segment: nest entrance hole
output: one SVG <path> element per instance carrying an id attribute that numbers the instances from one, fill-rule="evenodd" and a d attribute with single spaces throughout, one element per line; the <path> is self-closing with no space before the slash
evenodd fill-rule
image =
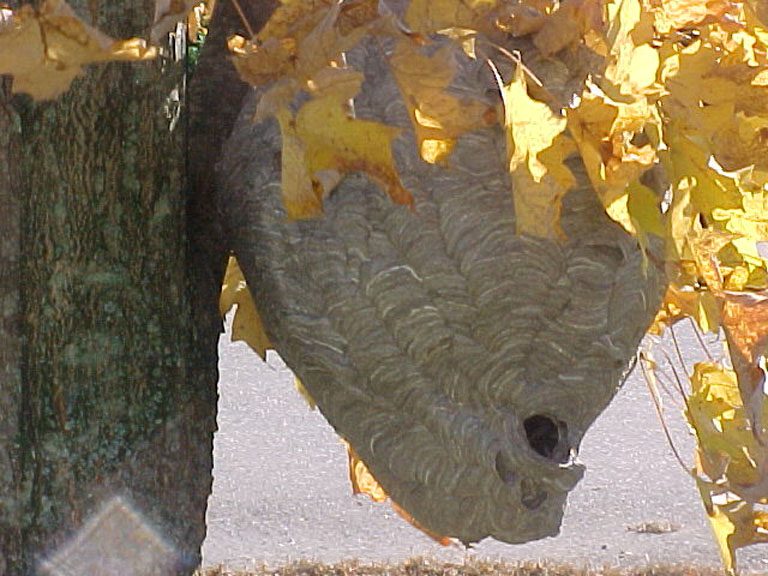
<path id="1" fill-rule="evenodd" d="M 560 462 L 564 462 L 569 452 L 568 447 L 565 445 L 567 441 L 567 425 L 563 422 L 541 414 L 536 414 L 524 419 L 523 426 L 527 440 L 531 448 L 540 455 L 546 458 Z"/>

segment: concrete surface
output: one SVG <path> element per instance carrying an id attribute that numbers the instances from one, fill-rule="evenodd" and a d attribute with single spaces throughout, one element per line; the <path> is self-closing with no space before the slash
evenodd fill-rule
<path id="1" fill-rule="evenodd" d="M 573 562 L 582 565 L 627 566 L 678 562 L 719 567 L 719 558 L 694 482 L 674 459 L 652 404 L 640 368 L 634 371 L 608 410 L 599 419 L 586 436 L 579 457 L 587 466 L 586 476 L 570 496 L 560 537 L 517 546 L 485 541 L 470 550 L 442 547 L 406 523 L 386 504 L 376 504 L 361 496 L 352 496 L 348 485 L 345 449 L 320 413 L 311 411 L 293 388 L 293 376 L 275 353 L 264 363 L 242 343 L 230 343 L 224 335 L 220 345 L 219 431 L 215 438 L 214 486 L 208 509 L 208 535 L 203 548 L 204 566 L 223 564 L 236 568 L 306 559 L 333 562 L 351 558 L 362 562 L 403 560 L 416 555 L 461 562 L 467 556 L 493 559 Z M 672 397 L 667 397 L 667 423 L 685 462 L 692 463 L 693 440 Z M 756 546 L 738 553 L 741 568 L 768 572 L 768 546 Z M 702 348 L 690 330 L 676 330 L 687 365 L 703 357 Z M 668 338 L 660 347 L 674 357 L 674 348 Z M 710 338 L 709 346 L 716 354 L 720 346 Z M 669 365 L 662 372 L 672 378 Z"/>

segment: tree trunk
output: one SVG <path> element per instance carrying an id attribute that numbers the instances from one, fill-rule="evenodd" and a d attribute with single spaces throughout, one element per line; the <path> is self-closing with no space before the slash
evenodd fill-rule
<path id="1" fill-rule="evenodd" d="M 18 135 L 18 117 L 10 104 L 10 83 L 8 79 L 0 77 L 0 575 L 11 574 L 13 558 L 18 558 L 21 544 L 20 519 L 16 495 L 19 478 L 19 455 L 18 422 L 21 393 L 21 372 L 22 334 L 20 316 L 21 277 L 19 273 L 20 257 L 20 198 L 17 190 L 13 188 L 11 175 L 16 169 L 12 158 L 17 157 Z"/>
<path id="2" fill-rule="evenodd" d="M 169 56 L 150 63 L 94 65 L 56 102 L 36 104 L 21 96 L 0 108 L 0 222 L 3 232 L 0 283 L 2 358 L 0 373 L 0 502 L 0 574 L 15 575 L 64 566 L 78 574 L 95 574 L 101 564 L 131 574 L 189 574 L 198 565 L 205 532 L 205 511 L 212 480 L 212 435 L 215 428 L 217 372 L 216 340 L 219 330 L 215 297 L 217 280 L 190 273 L 198 252 L 186 244 L 185 123 L 179 121 L 184 95 L 184 62 Z M 114 37 L 148 36 L 154 2 L 69 2 L 82 18 Z M 8 146 L 17 125 L 21 128 L 15 146 Z M 16 323 L 19 294 L 22 323 Z"/>

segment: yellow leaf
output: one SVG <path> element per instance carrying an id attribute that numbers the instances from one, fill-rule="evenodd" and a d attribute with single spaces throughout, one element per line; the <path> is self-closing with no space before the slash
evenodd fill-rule
<path id="1" fill-rule="evenodd" d="M 768 513 L 754 509 L 754 506 L 738 499 L 723 505 L 712 505 L 707 511 L 713 533 L 727 574 L 731 575 L 736 573 L 736 558 L 735 553 L 737 549 L 750 545 L 763 542 L 768 542 Z M 707 490 L 708 483 L 703 489 L 700 485 L 700 491 Z"/>
<path id="2" fill-rule="evenodd" d="M 717 255 L 720 250 L 734 239 L 734 235 L 711 229 L 701 229 L 697 227 L 689 233 L 688 238 L 690 248 L 695 260 L 700 277 L 709 290 L 719 295 L 723 289 L 723 276 L 721 272 Z"/>
<path id="3" fill-rule="evenodd" d="M 241 270 L 234 256 L 230 256 L 222 285 L 219 303 L 219 311 L 223 316 L 236 304 L 237 308 L 233 319 L 231 341 L 245 341 L 261 358 L 265 360 L 267 350 L 273 348 L 265 332 L 260 315 L 256 307 Z"/>
<path id="4" fill-rule="evenodd" d="M 549 169 L 539 158 L 539 154 L 552 146 L 558 136 L 564 132 L 566 127 L 566 119 L 554 113 L 548 105 L 532 98 L 528 95 L 527 84 L 522 66 L 518 66 L 513 81 L 501 88 L 505 111 L 505 125 L 507 129 L 507 138 L 509 157 L 509 171 L 514 172 L 520 165 L 524 166 L 536 182 L 540 182 Z"/>
<path id="5" fill-rule="evenodd" d="M 546 173 L 538 183 L 526 170 L 522 169 L 512 174 L 512 179 L 515 213 L 516 230 L 518 234 L 526 234 L 554 240 L 561 240 L 564 234 L 559 227 L 562 198 L 567 191 L 552 175 Z"/>
<path id="6" fill-rule="evenodd" d="M 574 183 L 574 177 L 563 164 L 564 159 L 574 150 L 573 141 L 564 133 L 566 126 L 565 118 L 553 112 L 547 104 L 533 99 L 528 95 L 527 86 L 522 66 L 518 66 L 513 81 L 501 88 L 504 105 L 508 160 L 513 185 L 517 232 L 555 239 L 562 239 L 562 233 L 559 224 L 561 198 Z"/>
<path id="7" fill-rule="evenodd" d="M 37 100 L 52 99 L 66 91 L 74 78 L 83 74 L 82 65 L 113 60 L 148 60 L 156 57 L 156 48 L 147 48 L 145 42 L 136 38 L 120 41 L 116 41 L 78 19 L 72 9 L 62 0 L 47 0 L 37 11 L 30 5 L 24 5 L 5 23 L 0 23 L 0 74 L 10 74 L 14 76 L 13 91 L 27 93 Z"/>
<path id="8" fill-rule="evenodd" d="M 660 89 L 655 86 L 657 73 L 660 63 L 658 51 L 648 43 L 652 37 L 652 17 L 643 7 L 640 0 L 623 0 L 619 2 L 611 3 L 607 6 L 609 17 L 608 39 L 609 45 L 609 61 L 601 88 L 615 100 L 629 102 L 649 93 L 656 92 Z"/>
<path id="9" fill-rule="evenodd" d="M 699 466 L 704 474 L 721 489 L 726 489 L 747 502 L 755 503 L 768 498 L 768 448 L 759 441 L 750 423 L 749 407 L 745 404 L 735 371 L 710 362 L 696 364 L 691 379 L 692 391 L 686 403 L 686 416 L 697 437 Z M 762 415 L 768 415 L 768 400 L 762 393 L 758 408 Z"/>
<path id="10" fill-rule="evenodd" d="M 429 163 L 442 163 L 453 149 L 456 138 L 469 131 L 494 124 L 498 121 L 495 109 L 487 103 L 469 98 L 459 98 L 445 91 L 453 80 L 457 66 L 456 58 L 461 49 L 457 46 L 446 44 L 431 53 L 424 51 L 421 46 L 406 37 L 398 42 L 389 60 L 391 68 L 411 117 L 422 158 Z"/>
<path id="11" fill-rule="evenodd" d="M 646 141 L 646 129 L 655 122 L 654 113 L 644 98 L 632 103 L 622 103 L 613 101 L 599 91 L 595 85 L 590 84 L 583 94 L 578 107 L 568 110 L 568 129 L 577 144 L 592 184 L 605 207 L 610 207 L 619 199 L 631 193 L 634 211 L 642 204 L 647 206 L 653 201 L 648 194 L 654 194 L 649 190 L 643 191 L 637 181 L 639 177 L 656 163 L 656 150 L 652 144 L 638 145 L 634 143 L 635 136 L 642 136 Z M 643 213 L 644 222 L 654 227 L 653 233 L 659 233 L 660 223 L 646 209 Z"/>
<path id="12" fill-rule="evenodd" d="M 315 410 L 317 406 L 316 403 L 312 397 L 306 389 L 301 381 L 298 377 L 294 377 L 294 387 L 296 390 L 305 401 L 311 410 Z M 350 475 L 352 466 L 350 463 Z"/>
<path id="13" fill-rule="evenodd" d="M 367 495 L 376 502 L 383 502 L 390 498 L 373 476 L 365 464 L 359 457 L 354 449 L 349 443 L 345 442 L 347 450 L 350 482 L 352 487 L 353 495 L 363 494 Z"/>
<path id="14" fill-rule="evenodd" d="M 610 218 L 618 223 L 628 232 L 632 234 L 637 234 L 637 230 L 631 219 L 628 206 L 629 204 L 629 194 L 625 193 L 609 204 L 606 208 L 606 212 Z"/>
<path id="15" fill-rule="evenodd" d="M 736 19 L 738 15 L 738 7 L 735 2 L 724 0 L 646 0 L 655 14 L 655 27 L 660 32 L 666 34 L 673 30 L 692 28 L 705 24 L 717 22 L 726 24 Z"/>
<path id="16" fill-rule="evenodd" d="M 351 115 L 348 108 L 350 99 L 356 94 L 362 81 L 362 75 L 349 71 L 344 71 L 328 84 L 317 97 L 307 102 L 298 110 L 295 120 L 296 134 L 304 146 L 306 168 L 314 186 L 322 186 L 315 175 L 320 171 L 335 170 L 342 174 L 354 172 L 362 172 L 381 184 L 395 203 L 411 206 L 413 199 L 409 192 L 403 188 L 396 170 L 391 150 L 391 142 L 401 130 L 377 122 L 358 119 Z M 295 169 L 284 165 L 284 171 Z"/>
<path id="17" fill-rule="evenodd" d="M 457 27 L 477 30 L 492 34 L 495 28 L 496 9 L 504 3 L 499 0 L 411 0 L 404 21 L 410 30 L 426 35 L 448 28 Z"/>
<path id="18" fill-rule="evenodd" d="M 746 190 L 741 190 L 741 206 L 737 208 L 713 208 L 712 216 L 715 221 L 722 224 L 724 229 L 738 236 L 733 241 L 740 254 L 748 261 L 757 266 L 764 265 L 764 260 L 757 248 L 757 243 L 768 241 L 768 195 L 762 191 L 753 192 Z"/>
<path id="19" fill-rule="evenodd" d="M 363 0 L 352 3 L 343 3 L 330 0 L 291 0 L 281 4 L 274 12 L 255 40 L 251 41 L 238 37 L 229 41 L 230 50 L 236 55 L 235 64 L 241 77 L 252 85 L 263 85 L 276 80 L 296 82 L 301 85 L 308 81 L 338 58 L 343 52 L 352 48 L 367 33 L 369 25 L 378 20 L 377 2 L 373 0 Z"/>
<path id="20" fill-rule="evenodd" d="M 323 198 L 322 189 L 314 186 L 310 178 L 305 158 L 306 150 L 304 143 L 296 131 L 295 120 L 287 108 L 281 108 L 276 114 L 281 130 L 282 149 L 281 153 L 282 171 L 281 190 L 283 203 L 288 220 L 314 218 L 320 216 L 323 211 L 322 202 Z"/>
<path id="21" fill-rule="evenodd" d="M 640 234 L 652 234 L 659 237 L 663 237 L 665 232 L 661 216 L 660 199 L 651 189 L 645 186 L 635 179 L 628 186 L 628 198 L 627 207 L 628 213 L 634 226 Z"/>

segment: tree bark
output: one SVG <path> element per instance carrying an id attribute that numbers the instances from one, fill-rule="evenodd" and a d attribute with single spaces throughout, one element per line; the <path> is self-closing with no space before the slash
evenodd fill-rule
<path id="1" fill-rule="evenodd" d="M 10 80 L 0 76 L 0 344 L 0 433 L 0 574 L 10 574 L 10 559 L 18 557 L 21 543 L 20 520 L 16 494 L 19 478 L 19 452 L 18 421 L 21 392 L 21 371 L 22 335 L 20 317 L 21 278 L 19 274 L 20 258 L 20 199 L 18 190 L 12 187 L 13 181 L 11 175 L 17 169 L 12 160 L 17 156 L 19 118 L 10 103 Z"/>
<path id="2" fill-rule="evenodd" d="M 219 331 L 213 278 L 192 283 L 196 249 L 187 245 L 187 194 L 185 190 L 185 123 L 179 121 L 184 94 L 184 61 L 165 56 L 152 63 L 94 65 L 57 101 L 37 104 L 21 96 L 0 108 L 0 224 L 3 230 L 0 283 L 2 358 L 0 377 L 0 502 L 0 574 L 14 576 L 65 564 L 80 574 L 93 574 L 94 546 L 102 546 L 100 562 L 131 562 L 125 551 L 134 546 L 131 574 L 149 548 L 156 554 L 153 562 L 141 568 L 148 574 L 190 574 L 200 562 L 200 547 L 205 535 L 205 511 L 212 480 L 212 435 L 215 428 L 217 371 L 216 340 Z M 114 37 L 148 36 L 154 2 L 69 2 L 82 18 Z M 128 535 L 139 533 L 147 541 L 139 554 Z M 16 146 L 8 146 L 16 125 L 21 129 Z M 93 526 L 94 513 L 101 523 Z"/>

